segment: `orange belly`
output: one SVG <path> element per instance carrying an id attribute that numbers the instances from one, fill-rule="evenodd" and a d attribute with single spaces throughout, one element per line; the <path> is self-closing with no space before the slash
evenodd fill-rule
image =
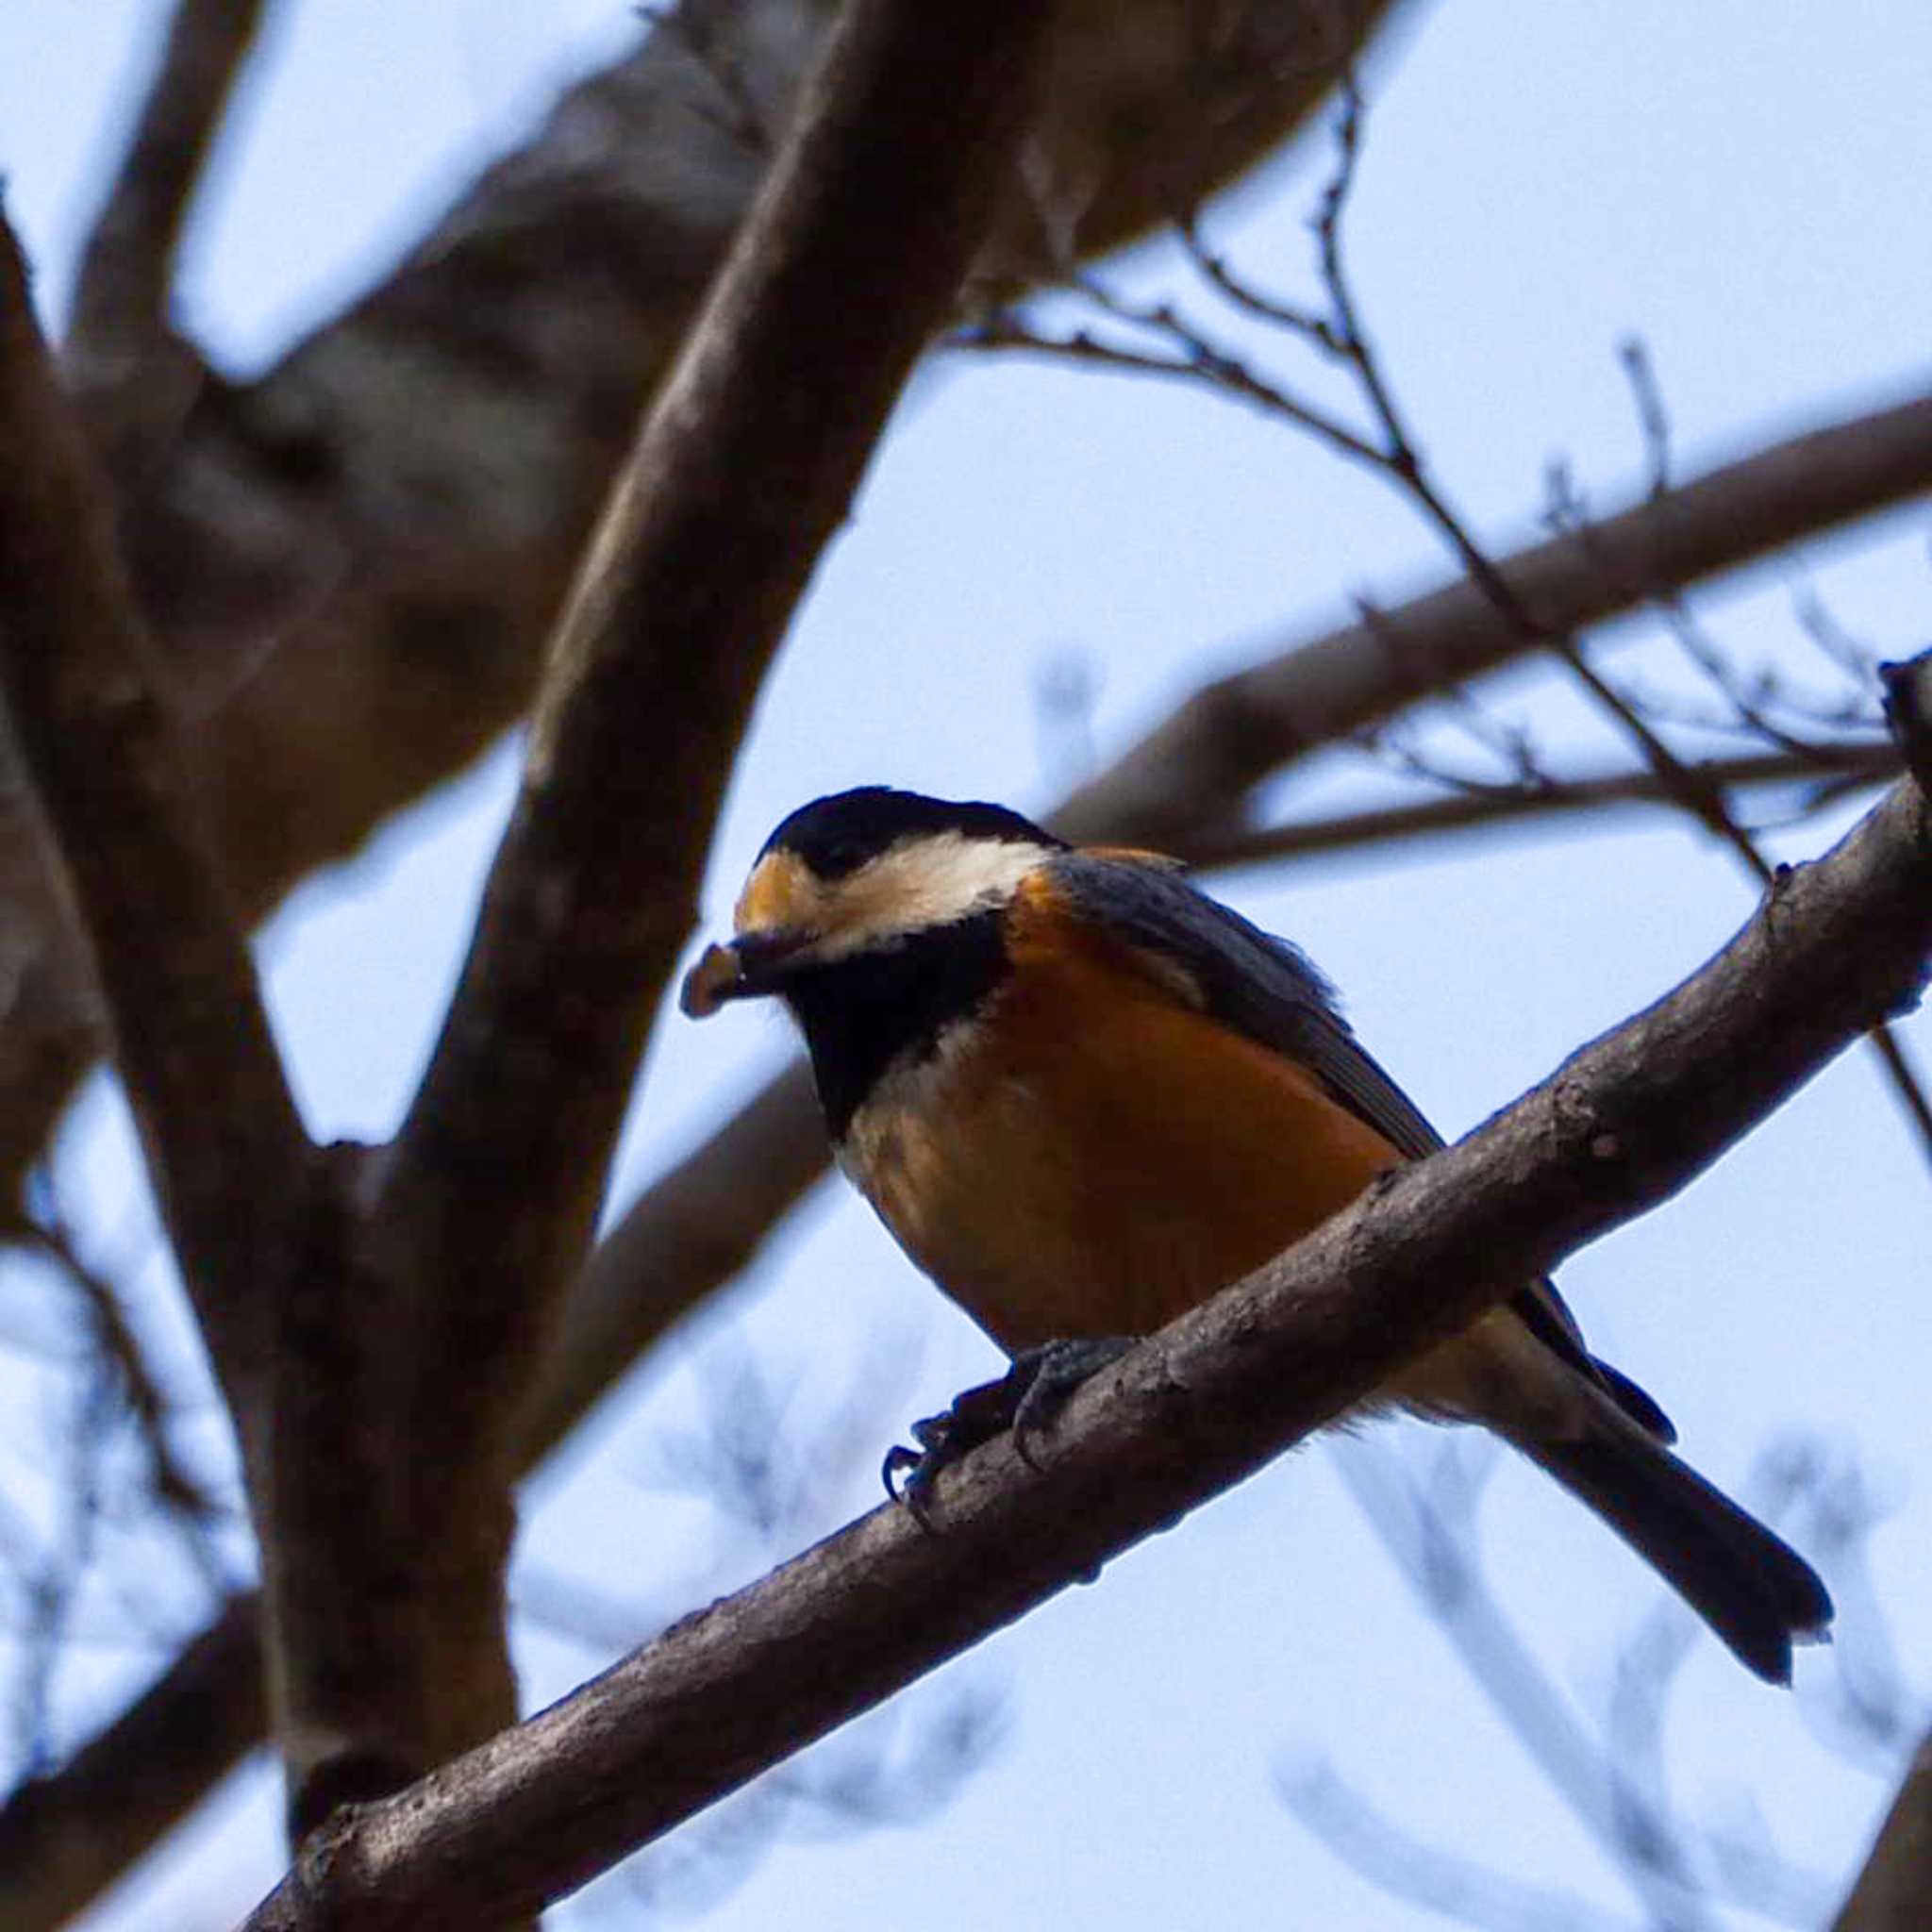
<path id="1" fill-rule="evenodd" d="M 1076 950 L 1027 961 L 1002 991 L 990 1027 L 963 1029 L 931 1062 L 890 1077 L 857 1119 L 843 1154 L 845 1166 L 914 1260 L 1009 1353 L 1055 1338 L 1147 1333 L 1257 1266 L 1349 1202 L 1401 1156 L 1296 1065 Z"/>

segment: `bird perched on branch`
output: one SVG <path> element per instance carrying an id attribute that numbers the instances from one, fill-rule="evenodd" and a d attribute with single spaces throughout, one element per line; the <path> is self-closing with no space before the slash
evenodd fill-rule
<path id="1" fill-rule="evenodd" d="M 732 941 L 709 947 L 684 982 L 683 1008 L 700 1018 L 729 1000 L 775 995 L 801 1025 L 838 1161 L 913 1260 L 1023 1366 L 1019 1419 L 1125 1346 L 1257 1268 L 1354 1199 L 1383 1171 L 1443 1144 L 1416 1108 L 1355 1039 L 1325 983 L 1299 951 L 1191 887 L 1172 862 L 1138 852 L 1074 848 L 1007 808 L 870 787 L 820 799 L 787 817 L 765 844 L 739 901 Z M 1553 1284 L 1534 1282 L 1377 1390 L 1374 1402 L 1491 1428 L 1578 1496 L 1662 1574 L 1754 1673 L 1789 1682 L 1792 1640 L 1822 1634 L 1832 1613 L 1825 1588 L 1802 1557 L 1670 1453 L 1672 1424 L 1648 1394 L 1590 1352 Z M 941 1422 L 923 1436 L 932 1463 L 990 1432 Z"/>

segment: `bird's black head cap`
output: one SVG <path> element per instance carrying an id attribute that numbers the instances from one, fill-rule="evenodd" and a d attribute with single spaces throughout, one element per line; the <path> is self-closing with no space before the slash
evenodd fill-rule
<path id="1" fill-rule="evenodd" d="M 868 786 L 823 797 L 794 810 L 773 831 L 760 855 L 781 850 L 794 854 L 821 879 L 832 880 L 846 876 L 902 841 L 953 832 L 968 838 L 1063 848 L 1065 843 L 1018 813 L 993 803 L 947 801 L 881 786 Z"/>

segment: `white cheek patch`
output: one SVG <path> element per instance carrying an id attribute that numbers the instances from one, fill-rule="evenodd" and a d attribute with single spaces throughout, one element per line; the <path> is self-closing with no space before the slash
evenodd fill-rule
<path id="1" fill-rule="evenodd" d="M 1028 842 L 994 841 L 948 833 L 906 842 L 888 850 L 827 890 L 821 910 L 825 937 L 813 950 L 816 957 L 829 961 L 893 942 L 913 932 L 949 924 L 1010 901 L 1023 879 L 1051 855 L 1051 848 Z"/>

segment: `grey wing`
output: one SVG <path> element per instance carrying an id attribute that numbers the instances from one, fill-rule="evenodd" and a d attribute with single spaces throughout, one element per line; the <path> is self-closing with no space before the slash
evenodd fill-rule
<path id="1" fill-rule="evenodd" d="M 1105 853 L 1074 851 L 1054 858 L 1047 869 L 1072 911 L 1161 962 L 1164 977 L 1177 976 L 1195 991 L 1202 1008 L 1229 1028 L 1293 1059 L 1316 1074 L 1336 1098 L 1410 1158 L 1420 1158 L 1445 1144 L 1423 1114 L 1357 1041 L 1340 1010 L 1333 989 L 1297 946 L 1258 928 L 1237 912 L 1194 889 L 1174 871 Z M 1547 1347 L 1595 1381 L 1640 1425 L 1667 1442 L 1675 1437 L 1667 1416 L 1637 1385 L 1590 1354 L 1577 1324 L 1553 1284 L 1545 1279 L 1517 1293 L 1509 1305 Z"/>

